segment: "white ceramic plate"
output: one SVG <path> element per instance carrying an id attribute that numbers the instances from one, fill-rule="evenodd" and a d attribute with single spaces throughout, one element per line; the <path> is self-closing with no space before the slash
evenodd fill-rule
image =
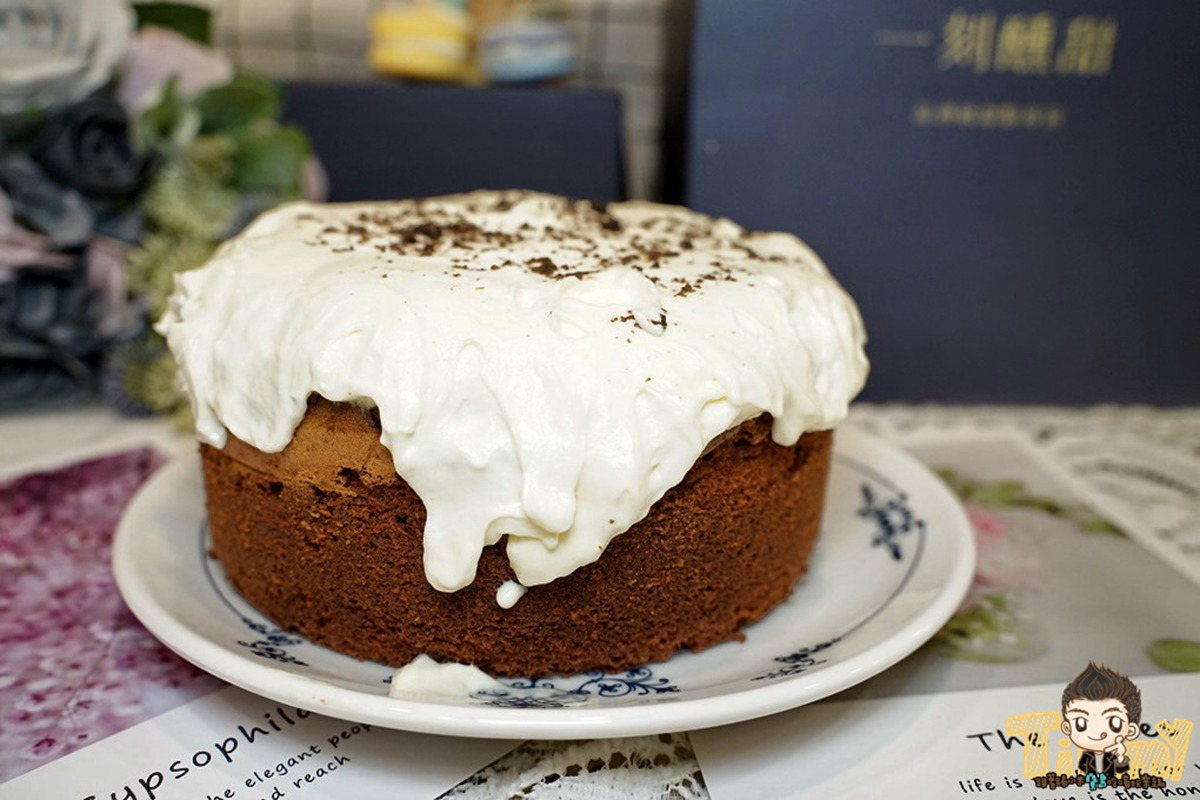
<path id="1" fill-rule="evenodd" d="M 838 432 L 822 534 L 811 558 L 810 570 L 789 600 L 747 631 L 745 643 L 731 642 L 624 673 L 595 673 L 536 680 L 503 679 L 504 689 L 419 700 L 388 697 L 391 668 L 342 656 L 274 626 L 243 600 L 227 581 L 220 564 L 207 556 L 209 544 L 199 467 L 194 459 L 174 461 L 153 477 L 131 504 L 116 534 L 113 569 L 125 600 L 144 625 L 180 655 L 222 679 L 264 696 L 328 715 L 387 727 L 440 734 L 498 738 L 592 738 L 698 729 L 757 717 L 813 702 L 862 681 L 902 659 L 935 634 L 955 610 L 970 584 L 975 560 L 973 536 L 964 512 L 948 490 L 919 462 L 886 442 L 849 429 Z"/>

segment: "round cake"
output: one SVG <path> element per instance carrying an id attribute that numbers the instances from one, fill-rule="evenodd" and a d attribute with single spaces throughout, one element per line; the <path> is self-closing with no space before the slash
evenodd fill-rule
<path id="1" fill-rule="evenodd" d="M 424 200 L 332 205 L 292 204 L 264 214 L 201 269 L 179 276 L 170 309 L 159 324 L 179 363 L 181 383 L 192 401 L 201 447 L 213 551 L 240 592 L 275 623 L 349 655 L 399 666 L 422 654 L 504 675 L 623 669 L 729 640 L 789 595 L 818 533 L 833 430 L 865 379 L 864 333 L 855 306 L 811 250 L 788 234 L 754 232 L 680 208 L 638 202 L 606 206 L 529 192 L 478 192 Z"/>

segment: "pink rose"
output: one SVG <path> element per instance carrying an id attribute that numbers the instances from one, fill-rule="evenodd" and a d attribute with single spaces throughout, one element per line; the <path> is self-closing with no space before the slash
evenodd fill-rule
<path id="1" fill-rule="evenodd" d="M 157 26 L 147 25 L 140 30 L 127 53 L 117 91 L 117 98 L 132 116 L 154 99 L 155 95 L 173 77 L 178 78 L 178 91 L 183 98 L 190 98 L 207 89 L 228 83 L 234 75 L 233 64 L 225 55 L 177 33 Z"/>
<path id="2" fill-rule="evenodd" d="M 1004 538 L 1007 531 L 1007 523 L 998 516 L 977 506 L 967 505 L 966 510 L 971 524 L 975 531 L 977 540 L 981 543 L 995 542 Z"/>

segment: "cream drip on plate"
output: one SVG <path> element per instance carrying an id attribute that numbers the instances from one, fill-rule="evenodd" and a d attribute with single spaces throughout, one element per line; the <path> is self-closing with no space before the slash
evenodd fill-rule
<path id="1" fill-rule="evenodd" d="M 397 473 L 416 491 L 426 508 L 424 571 L 434 587 L 450 592 L 472 583 L 481 549 L 507 536 L 507 554 L 521 586 L 545 584 L 593 561 L 688 472 L 711 439 L 762 412 L 773 416 L 773 440 L 791 446 L 804 432 L 837 426 L 866 377 L 865 337 L 857 309 L 817 256 L 794 235 L 754 232 L 677 207 L 636 202 L 605 207 L 527 192 L 479 192 L 427 200 L 332 205 L 292 204 L 265 213 L 202 268 L 178 276 L 169 309 L 157 326 L 175 355 L 202 441 L 222 448 L 228 433 L 265 452 L 282 451 L 305 414 L 308 395 L 375 405 Z"/>
<path id="2" fill-rule="evenodd" d="M 449 662 L 438 662 L 423 654 L 394 672 L 389 687 L 389 697 L 437 701 L 449 697 L 460 699 L 479 692 L 505 692 L 507 686 L 472 665 Z"/>

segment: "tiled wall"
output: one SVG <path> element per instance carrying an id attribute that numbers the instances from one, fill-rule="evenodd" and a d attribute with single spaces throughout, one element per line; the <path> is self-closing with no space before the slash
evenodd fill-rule
<path id="1" fill-rule="evenodd" d="M 565 0 L 566 21 L 576 39 L 581 64 L 574 82 L 584 85 L 616 88 L 622 93 L 625 108 L 630 194 L 642 198 L 655 196 L 663 88 L 667 0 Z M 217 41 L 239 64 L 277 79 L 336 80 L 369 80 L 374 78 L 365 60 L 369 39 L 368 21 L 374 12 L 387 4 L 387 0 L 206 0 L 216 14 Z"/>

